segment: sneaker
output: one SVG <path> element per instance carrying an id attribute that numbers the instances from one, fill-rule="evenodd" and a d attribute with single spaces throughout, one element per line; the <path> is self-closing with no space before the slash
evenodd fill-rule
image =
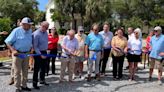
<path id="1" fill-rule="evenodd" d="M 131 77 L 129 80 L 130 81 L 132 81 Z"/>
<path id="2" fill-rule="evenodd" d="M 74 80 L 80 77 L 76 75 L 73 75 L 73 80 Z"/>
<path id="3" fill-rule="evenodd" d="M 160 80 L 158 80 L 158 85 L 162 85 L 162 81 Z"/>
<path id="4" fill-rule="evenodd" d="M 118 80 L 122 80 L 122 78 L 120 77 L 115 78 Z"/>
<path id="5" fill-rule="evenodd" d="M 21 90 L 27 91 L 31 91 L 31 89 L 27 87 L 21 87 Z"/>
<path id="6" fill-rule="evenodd" d="M 89 83 L 91 80 L 91 75 L 88 75 L 87 80 Z"/>
<path id="7" fill-rule="evenodd" d="M 69 80 L 69 83 L 74 83 L 74 81 L 73 80 Z"/>
<path id="8" fill-rule="evenodd" d="M 96 80 L 98 81 L 102 80 L 100 78 L 100 74 L 96 74 Z"/>
<path id="9" fill-rule="evenodd" d="M 104 77 L 105 75 L 105 73 L 101 73 L 101 77 Z"/>
<path id="10" fill-rule="evenodd" d="M 86 78 L 82 76 L 81 75 L 80 79 L 83 80 Z"/>
<path id="11" fill-rule="evenodd" d="M 149 77 L 148 81 L 152 81 L 152 77 Z"/>
<path id="12" fill-rule="evenodd" d="M 43 81 L 41 82 L 40 83 L 40 84 L 48 86 L 49 84 Z"/>
<path id="13" fill-rule="evenodd" d="M 9 85 L 13 85 L 14 84 L 14 80 L 13 76 L 10 80 Z"/>
<path id="14" fill-rule="evenodd" d="M 21 89 L 16 89 L 15 92 L 22 92 Z"/>
<path id="15" fill-rule="evenodd" d="M 39 90 L 40 88 L 36 85 L 34 86 L 33 84 L 33 88 Z"/>
<path id="16" fill-rule="evenodd" d="M 129 68 L 129 66 L 127 66 L 126 65 L 125 70 L 128 70 Z"/>

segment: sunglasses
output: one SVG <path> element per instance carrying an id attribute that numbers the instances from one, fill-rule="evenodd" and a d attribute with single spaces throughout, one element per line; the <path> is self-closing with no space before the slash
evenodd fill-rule
<path id="1" fill-rule="evenodd" d="M 98 29 L 93 29 L 94 31 L 98 31 Z"/>
<path id="2" fill-rule="evenodd" d="M 154 32 L 158 32 L 158 30 L 154 30 Z"/>

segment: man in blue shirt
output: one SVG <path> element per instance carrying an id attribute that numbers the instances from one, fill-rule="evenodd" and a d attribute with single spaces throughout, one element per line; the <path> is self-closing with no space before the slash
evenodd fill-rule
<path id="1" fill-rule="evenodd" d="M 28 67 L 28 62 L 29 58 L 27 57 L 23 59 L 16 56 L 19 54 L 24 54 L 29 53 L 32 47 L 32 35 L 31 24 L 32 24 L 31 20 L 27 17 L 26 17 L 22 19 L 21 24 L 22 26 L 15 28 L 11 33 L 6 39 L 5 42 L 10 50 L 11 50 L 12 54 L 13 61 L 14 75 L 14 82 L 17 89 L 16 88 L 16 92 L 20 92 L 21 90 L 30 91 L 31 91 L 31 89 L 27 87 L 26 81 L 27 83 Z"/>
<path id="2" fill-rule="evenodd" d="M 103 48 L 104 42 L 104 41 L 101 35 L 97 33 L 99 32 L 99 26 L 98 24 L 94 24 L 93 27 L 93 33 L 90 33 L 87 37 L 85 43 L 86 44 L 85 49 L 85 58 L 89 58 L 88 63 L 88 81 L 91 81 L 91 76 L 93 65 L 93 60 L 91 58 L 95 56 L 96 56 L 95 64 L 95 68 L 96 78 L 99 82 L 100 78 L 99 69 L 99 64 L 101 56 L 101 52 Z M 88 51 L 89 49 L 89 53 Z"/>
<path id="3" fill-rule="evenodd" d="M 163 67 L 163 62 L 159 62 L 162 60 L 162 56 L 159 55 L 161 54 L 159 53 L 164 52 L 164 35 L 162 35 L 162 28 L 159 26 L 158 26 L 154 28 L 155 34 L 151 39 L 150 43 L 152 48 L 151 51 L 149 58 L 150 57 L 151 58 L 150 65 L 150 71 L 149 80 L 151 80 L 154 67 L 155 63 L 157 64 L 158 70 L 158 79 L 159 83 L 161 83 L 161 79 Z"/>
<path id="4" fill-rule="evenodd" d="M 47 51 L 46 51 L 48 48 L 48 37 L 47 30 L 49 26 L 49 23 L 45 21 L 41 23 L 41 27 L 33 33 L 33 45 L 35 53 L 36 54 L 47 54 Z M 33 86 L 35 89 L 39 89 L 38 85 L 37 87 L 38 79 L 38 73 L 40 73 L 40 84 L 48 85 L 45 81 L 45 72 L 47 61 L 46 57 L 42 55 L 40 56 L 34 56 L 34 61 L 35 59 L 34 65 L 33 80 Z"/>
<path id="5" fill-rule="evenodd" d="M 111 42 L 113 35 L 113 33 L 109 31 L 110 27 L 110 25 L 106 22 L 105 22 L 103 27 L 103 31 L 99 32 L 99 34 L 103 37 L 104 43 L 104 47 L 103 45 L 104 49 L 103 50 L 104 54 L 103 52 L 104 57 L 103 58 L 100 62 L 100 67 L 99 65 L 100 69 L 102 75 L 105 75 L 105 72 L 106 66 L 109 56 L 111 49 Z"/>

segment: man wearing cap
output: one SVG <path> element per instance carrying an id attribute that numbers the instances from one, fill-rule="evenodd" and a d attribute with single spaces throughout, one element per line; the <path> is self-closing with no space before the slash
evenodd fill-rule
<path id="1" fill-rule="evenodd" d="M 12 54 L 13 61 L 14 75 L 14 81 L 16 88 L 16 92 L 21 92 L 21 90 L 30 91 L 32 90 L 26 86 L 28 85 L 25 83 L 27 83 L 28 69 L 28 63 L 29 59 L 28 57 L 24 58 L 20 58 L 16 55 L 21 54 L 25 54 L 29 53 L 32 47 L 32 33 L 31 26 L 32 22 L 31 22 L 30 18 L 26 17 L 22 19 L 21 24 L 22 24 L 21 26 L 14 29 L 11 33 L 6 39 L 5 42 L 10 50 L 11 50 Z"/>
<path id="2" fill-rule="evenodd" d="M 33 33 L 33 47 L 36 55 L 37 54 L 47 54 L 48 44 L 48 35 L 47 30 L 49 27 L 49 23 L 45 21 L 44 20 L 41 24 L 41 27 L 37 30 L 34 32 Z M 47 57 L 43 55 L 39 55 L 41 56 L 34 56 L 34 61 L 35 59 L 34 65 L 33 80 L 33 86 L 35 89 L 39 89 L 38 85 L 37 87 L 38 79 L 38 72 L 40 75 L 40 84 L 46 85 L 50 85 L 46 83 L 45 78 L 46 67 L 47 61 Z"/>
<path id="3" fill-rule="evenodd" d="M 80 78 L 81 77 L 83 69 L 84 54 L 84 44 L 86 37 L 85 33 L 84 35 L 84 30 L 83 26 L 79 26 L 78 28 L 78 32 L 79 33 L 75 34 L 75 37 L 78 41 L 78 45 L 79 43 L 78 47 L 79 45 L 78 50 L 76 54 L 77 56 L 76 60 L 77 62 L 75 64 L 75 72 L 74 72 L 77 77 L 78 74 Z"/>
<path id="4" fill-rule="evenodd" d="M 103 52 L 104 57 L 103 58 L 101 62 L 100 60 L 100 67 L 99 65 L 102 76 L 103 75 L 105 75 L 105 72 L 106 66 L 109 56 L 111 49 L 111 42 L 113 35 L 113 33 L 109 31 L 109 25 L 110 27 L 109 23 L 105 22 L 103 27 L 103 31 L 99 32 L 99 34 L 103 37 L 104 43 L 103 49 L 104 47 Z"/>
<path id="5" fill-rule="evenodd" d="M 159 53 L 164 52 L 164 47 L 163 49 L 164 45 L 164 35 L 162 35 L 162 30 L 160 26 L 156 26 L 154 29 L 154 31 L 155 35 L 151 38 L 150 44 L 152 48 L 151 51 L 150 55 L 149 56 L 151 60 L 150 63 L 149 81 L 151 81 L 152 77 L 152 75 L 154 68 L 155 62 L 157 64 L 158 70 L 158 80 L 159 84 L 163 83 L 161 81 L 163 66 L 162 67 L 163 63 L 164 62 L 160 62 L 162 61 L 162 56 L 159 55 L 161 54 Z"/>
<path id="6" fill-rule="evenodd" d="M 13 85 L 14 83 L 14 71 L 13 64 L 12 62 L 11 69 L 11 78 L 9 82 L 9 85 Z M 17 22 L 17 27 L 21 26 L 21 19 L 18 19 Z M 11 51 L 10 52 L 11 54 Z"/>

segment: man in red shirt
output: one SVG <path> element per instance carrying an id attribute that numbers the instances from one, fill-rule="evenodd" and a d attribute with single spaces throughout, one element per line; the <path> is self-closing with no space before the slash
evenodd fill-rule
<path id="1" fill-rule="evenodd" d="M 57 48 L 59 37 L 55 27 L 52 27 L 50 30 L 50 34 L 48 36 L 48 53 L 50 54 L 57 55 Z M 48 75 L 50 68 L 50 60 L 52 64 L 51 68 L 52 70 L 52 74 L 55 74 L 55 61 L 56 57 L 50 57 L 49 59 L 48 57 L 47 71 L 46 70 L 47 75 Z"/>

